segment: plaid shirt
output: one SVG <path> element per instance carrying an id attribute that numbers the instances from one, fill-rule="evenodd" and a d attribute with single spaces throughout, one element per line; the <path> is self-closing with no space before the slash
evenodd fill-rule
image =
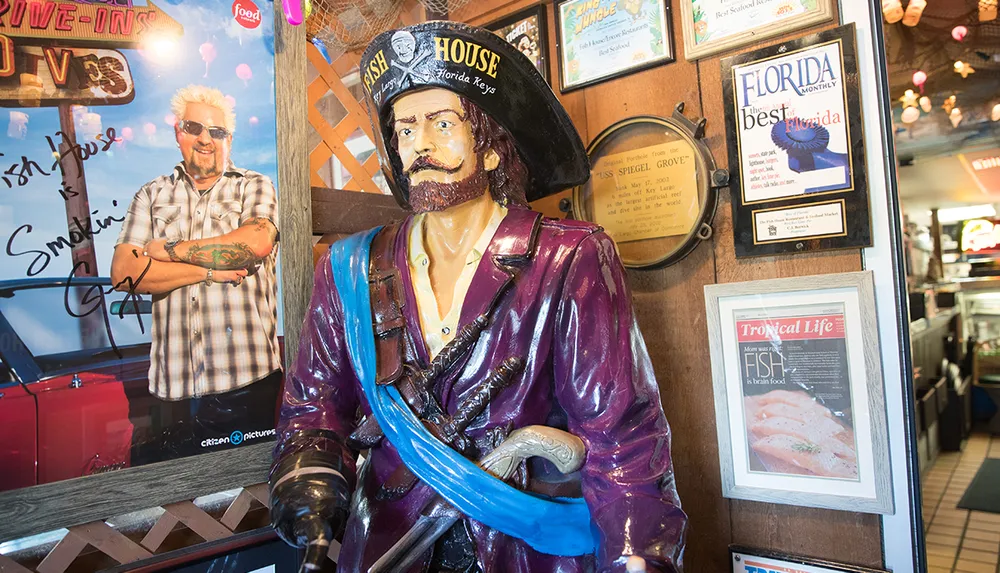
<path id="1" fill-rule="evenodd" d="M 149 391 L 164 400 L 176 400 L 230 391 L 247 385 L 280 368 L 277 333 L 276 247 L 267 258 L 259 262 L 239 286 L 218 283 L 208 286 L 203 282 L 183 287 L 153 297 L 152 342 L 150 354 Z M 227 234 L 252 218 L 267 218 L 277 227 L 278 209 L 275 189 L 270 179 L 257 172 L 235 168 L 231 163 L 221 178 L 208 191 L 200 192 L 194 188 L 181 162 L 171 174 L 156 178 L 137 192 L 130 206 L 116 244 L 129 244 L 142 247 L 154 239 L 196 240 Z"/>

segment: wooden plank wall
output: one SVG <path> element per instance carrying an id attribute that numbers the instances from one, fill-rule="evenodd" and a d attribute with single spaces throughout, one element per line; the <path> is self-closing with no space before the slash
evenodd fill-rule
<path id="1" fill-rule="evenodd" d="M 851 562 L 859 565 L 883 566 L 880 523 L 878 516 L 722 499 L 703 290 L 706 284 L 862 270 L 860 250 L 740 260 L 735 260 L 729 192 L 724 190 L 714 222 L 715 236 L 678 264 L 658 271 L 630 271 L 629 275 L 640 325 L 656 369 L 664 406 L 673 431 L 673 456 L 679 492 L 692 524 L 685 559 L 686 571 L 719 572 L 729 570 L 727 545 L 735 543 Z M 680 11 L 674 3 L 674 44 L 678 61 L 559 96 L 586 143 L 611 123 L 633 115 L 650 114 L 669 117 L 676 103 L 684 100 L 688 116 L 707 116 L 708 143 L 720 168 L 728 165 L 723 119 L 725 111 L 721 89 L 720 58 L 739 52 L 735 51 L 694 62 L 684 60 Z M 532 0 L 477 0 L 450 15 L 450 19 L 483 25 L 538 3 Z M 558 75 L 554 7 L 547 3 L 550 75 L 558 86 Z M 535 206 L 548 214 L 558 216 L 556 196 Z M 829 23 L 788 37 L 799 36 L 835 26 Z M 739 49 L 749 51 L 787 38 Z"/>

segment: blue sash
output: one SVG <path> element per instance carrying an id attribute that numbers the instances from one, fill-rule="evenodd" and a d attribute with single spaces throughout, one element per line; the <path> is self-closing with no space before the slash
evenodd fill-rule
<path id="1" fill-rule="evenodd" d="M 385 435 L 410 470 L 465 515 L 505 534 L 522 539 L 535 550 L 550 555 L 574 556 L 594 553 L 597 544 L 596 530 L 591 524 L 589 511 L 582 498 L 549 498 L 520 491 L 495 478 L 432 436 L 405 403 L 397 389 L 391 385 L 377 386 L 376 381 L 375 343 L 368 283 L 369 252 L 372 240 L 379 228 L 342 239 L 331 247 L 331 263 L 335 285 L 343 307 L 345 340 L 350 359 L 376 419 Z"/>

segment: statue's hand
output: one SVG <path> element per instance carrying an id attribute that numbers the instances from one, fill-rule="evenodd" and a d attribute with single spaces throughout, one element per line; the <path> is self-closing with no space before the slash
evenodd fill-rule
<path id="1" fill-rule="evenodd" d="M 646 573 L 647 571 L 645 560 L 638 556 L 633 556 L 635 555 L 629 557 L 626 563 L 626 573 Z"/>
<path id="2" fill-rule="evenodd" d="M 305 560 L 320 566 L 325 558 L 330 542 L 342 532 L 348 518 L 353 479 L 349 477 L 340 454 L 316 448 L 296 448 L 295 441 L 300 440 L 307 444 L 312 437 L 306 431 L 294 436 L 285 442 L 285 450 L 291 452 L 278 458 L 273 465 L 269 479 L 270 491 L 271 521 L 279 536 L 290 545 L 306 549 Z"/>

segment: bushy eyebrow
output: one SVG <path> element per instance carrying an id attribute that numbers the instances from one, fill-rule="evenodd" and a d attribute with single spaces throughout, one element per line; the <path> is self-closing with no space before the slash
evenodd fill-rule
<path id="1" fill-rule="evenodd" d="M 416 123 L 416 116 L 414 115 L 415 116 L 410 116 L 402 118 L 399 118 L 395 119 L 395 123 Z"/>
<path id="2" fill-rule="evenodd" d="M 450 108 L 446 108 L 437 111 L 431 112 L 426 114 L 425 117 L 429 120 L 433 119 L 442 114 L 449 112 L 454 113 L 460 120 L 464 122 L 466 118 L 462 114 L 455 110 Z"/>

